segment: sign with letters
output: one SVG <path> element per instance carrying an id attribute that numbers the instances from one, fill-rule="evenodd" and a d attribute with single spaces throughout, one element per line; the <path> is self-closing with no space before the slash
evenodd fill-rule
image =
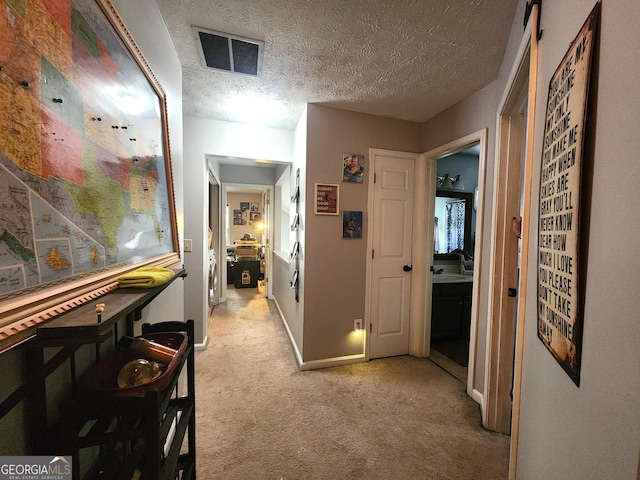
<path id="1" fill-rule="evenodd" d="M 538 259 L 537 332 L 539 338 L 578 387 L 579 385 L 582 336 L 582 301 L 580 288 L 579 225 L 581 193 L 582 164 L 586 115 L 593 46 L 598 14 L 598 2 L 550 80 L 545 120 L 540 183 L 538 247 Z"/>
<path id="2" fill-rule="evenodd" d="M 339 186 L 336 184 L 325 184 L 315 183 L 315 194 L 314 213 L 318 215 L 339 215 Z"/>

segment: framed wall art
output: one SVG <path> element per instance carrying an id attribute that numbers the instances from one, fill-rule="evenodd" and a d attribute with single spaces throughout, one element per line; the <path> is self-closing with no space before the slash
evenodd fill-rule
<path id="1" fill-rule="evenodd" d="M 245 211 L 244 211 L 240 209 L 234 209 L 233 212 L 233 225 L 236 226 L 242 226 L 247 224 L 247 216 L 245 215 Z"/>
<path id="2" fill-rule="evenodd" d="M 342 181 L 344 182 L 363 183 L 364 175 L 364 155 L 360 154 L 355 154 L 343 153 L 342 172 Z"/>
<path id="3" fill-rule="evenodd" d="M 112 4 L 107 0 L 76 0 L 9 2 L 0 0 L 0 44 L 11 48 L 0 48 L 0 96 L 1 108 L 0 153 L 0 352 L 33 335 L 36 326 L 60 312 L 117 288 L 117 277 L 140 266 L 175 266 L 180 263 L 165 98 L 163 90 Z"/>
<path id="4" fill-rule="evenodd" d="M 329 184 L 315 183 L 315 190 L 314 213 L 318 215 L 339 215 L 339 185 L 335 184 Z"/>
<path id="5" fill-rule="evenodd" d="M 584 304 L 581 279 L 580 230 L 583 148 L 592 60 L 599 8 L 598 2 L 576 37 L 551 79 L 549 84 L 540 179 L 538 256 L 538 306 L 537 333 L 540 340 L 578 387 L 580 382 L 580 376 Z"/>
<path id="6" fill-rule="evenodd" d="M 363 226 L 363 211 L 343 211 L 342 232 L 342 238 L 362 238 Z"/>

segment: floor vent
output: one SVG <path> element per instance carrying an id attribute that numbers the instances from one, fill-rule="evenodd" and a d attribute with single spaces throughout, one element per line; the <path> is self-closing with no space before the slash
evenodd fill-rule
<path id="1" fill-rule="evenodd" d="M 208 68 L 260 77 L 262 66 L 262 57 L 264 42 L 240 37 L 220 32 L 208 30 L 198 27 L 193 27 L 203 63 Z"/>

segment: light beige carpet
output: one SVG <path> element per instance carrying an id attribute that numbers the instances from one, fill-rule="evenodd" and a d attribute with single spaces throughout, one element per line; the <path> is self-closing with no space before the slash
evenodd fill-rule
<path id="1" fill-rule="evenodd" d="M 483 429 L 480 423 L 479 406 L 466 395 L 465 385 L 427 359 L 402 356 L 352 365 L 305 372 L 299 371 L 288 339 L 274 304 L 255 289 L 229 289 L 227 303 L 217 306 L 210 321 L 208 349 L 197 353 L 196 360 L 197 474 L 200 479 L 348 480 L 443 479 L 507 479 L 509 438 Z"/>

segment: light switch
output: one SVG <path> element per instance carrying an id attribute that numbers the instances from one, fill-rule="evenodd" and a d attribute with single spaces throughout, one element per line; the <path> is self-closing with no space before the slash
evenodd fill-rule
<path id="1" fill-rule="evenodd" d="M 184 251 L 187 252 L 192 252 L 192 239 L 185 239 L 184 242 Z"/>

